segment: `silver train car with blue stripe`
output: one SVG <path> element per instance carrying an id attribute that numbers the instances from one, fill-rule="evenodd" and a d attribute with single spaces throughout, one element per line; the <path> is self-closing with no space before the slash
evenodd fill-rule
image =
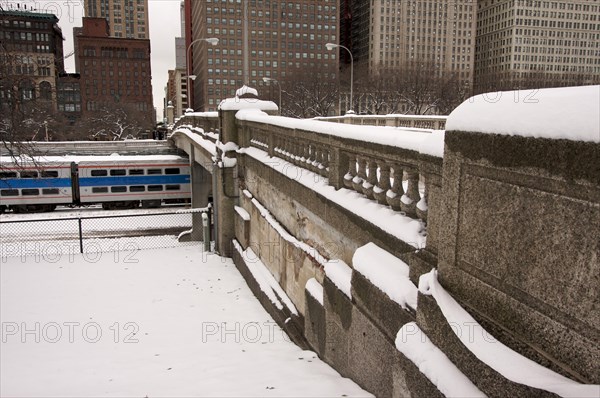
<path id="1" fill-rule="evenodd" d="M 182 203 L 189 202 L 191 195 L 189 162 L 187 158 L 175 155 L 141 155 L 137 156 L 99 156 L 53 157 L 40 158 L 33 161 L 16 163 L 7 161 L 0 163 L 0 213 L 9 210 L 16 212 L 32 212 L 53 211 L 58 205 L 77 206 L 99 204 L 105 209 L 127 209 L 141 206 L 147 208 L 160 206 L 164 203 Z"/>

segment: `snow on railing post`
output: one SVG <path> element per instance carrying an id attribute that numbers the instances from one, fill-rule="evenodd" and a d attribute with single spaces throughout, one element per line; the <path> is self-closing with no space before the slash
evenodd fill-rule
<path id="1" fill-rule="evenodd" d="M 390 179 L 390 167 L 387 163 L 383 162 L 379 165 L 380 175 L 379 180 L 374 188 L 374 197 L 380 204 L 387 205 L 386 193 L 391 188 Z"/>
<path id="2" fill-rule="evenodd" d="M 357 156 L 357 160 L 358 168 L 357 175 L 353 178 L 352 182 L 352 186 L 354 190 L 360 193 L 362 193 L 362 184 L 363 182 L 366 178 L 366 161 L 365 157 Z"/>
<path id="3" fill-rule="evenodd" d="M 416 208 L 416 203 L 420 200 L 420 196 L 418 191 L 419 173 L 415 169 L 409 168 L 405 170 L 407 176 L 408 184 L 407 191 L 401 198 L 401 210 L 411 217 L 417 217 Z"/>
<path id="4" fill-rule="evenodd" d="M 394 210 L 398 211 L 401 209 L 400 200 L 404 193 L 402 184 L 403 176 L 403 170 L 401 165 L 397 163 L 392 164 L 393 178 L 393 183 L 391 188 L 386 192 L 386 196 L 387 202 Z"/>
<path id="5" fill-rule="evenodd" d="M 327 176 L 327 172 L 329 155 L 329 149 L 324 146 L 319 145 L 319 147 L 317 159 L 318 165 L 317 163 L 318 173 L 322 176 Z"/>
<path id="6" fill-rule="evenodd" d="M 416 206 L 416 210 L 417 216 L 421 219 L 426 222 L 428 213 L 428 197 L 429 193 L 428 184 L 427 178 L 421 174 L 421 178 L 424 184 L 424 191 L 423 195 L 420 199 Z"/>
<path id="7" fill-rule="evenodd" d="M 367 160 L 367 167 L 368 173 L 367 177 L 365 181 L 363 181 L 362 188 L 362 193 L 370 199 L 374 199 L 373 190 L 374 187 L 377 183 L 377 165 L 376 161 L 372 160 Z"/>
<path id="8" fill-rule="evenodd" d="M 352 184 L 353 180 L 356 175 L 356 158 L 354 155 L 350 155 L 349 157 L 348 155 L 348 167 L 347 172 L 344 177 L 344 184 L 346 188 L 352 189 Z"/>

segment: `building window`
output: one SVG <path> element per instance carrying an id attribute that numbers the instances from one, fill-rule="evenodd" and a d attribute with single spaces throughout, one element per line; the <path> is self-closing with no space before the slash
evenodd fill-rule
<path id="1" fill-rule="evenodd" d="M 44 100 L 51 100 L 52 96 L 52 88 L 50 83 L 46 81 L 42 81 L 39 86 L 40 98 Z"/>

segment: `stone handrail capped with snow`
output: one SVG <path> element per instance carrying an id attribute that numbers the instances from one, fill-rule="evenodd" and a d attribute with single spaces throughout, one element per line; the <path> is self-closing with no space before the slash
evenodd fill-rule
<path id="1" fill-rule="evenodd" d="M 447 116 L 439 115 L 409 115 L 399 114 L 377 115 L 351 115 L 327 117 L 318 117 L 314 119 L 331 122 L 359 125 L 384 126 L 432 129 L 437 130 L 444 130 L 447 118 Z"/>
<path id="2" fill-rule="evenodd" d="M 218 112 L 191 112 L 187 113 L 177 120 L 173 129 L 175 129 L 183 125 L 189 125 L 192 127 L 198 127 L 202 129 L 207 132 L 214 132 L 218 131 L 220 125 Z"/>
<path id="3" fill-rule="evenodd" d="M 412 217 L 427 219 L 428 207 L 427 203 L 429 191 L 426 176 L 432 170 L 441 170 L 444 140 L 444 132 L 435 130 L 343 125 L 311 120 L 295 119 L 268 115 L 258 111 L 246 110 L 238 113 L 237 118 L 244 132 L 242 146 L 251 146 L 267 152 L 271 157 L 279 157 L 292 164 L 309 170 L 327 179 L 329 184 L 337 189 L 346 188 L 356 191 L 381 204 L 391 206 L 394 210 L 401 211 Z M 422 197 L 419 191 L 419 186 L 424 188 Z"/>

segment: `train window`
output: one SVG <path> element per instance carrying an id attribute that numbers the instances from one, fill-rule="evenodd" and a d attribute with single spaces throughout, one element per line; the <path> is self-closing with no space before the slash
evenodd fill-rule
<path id="1" fill-rule="evenodd" d="M 107 176 L 108 173 L 107 170 L 97 169 L 95 170 L 91 170 L 91 176 Z"/>
<path id="2" fill-rule="evenodd" d="M 113 186 L 115 187 L 111 187 L 111 192 L 114 193 L 120 193 L 128 191 L 126 186 Z"/>
<path id="3" fill-rule="evenodd" d="M 57 178 L 59 174 L 58 171 L 54 170 L 46 170 L 41 172 L 41 177 L 44 178 Z"/>
<path id="4" fill-rule="evenodd" d="M 145 186 L 130 186 L 129 189 L 130 192 L 141 192 L 145 191 Z"/>
<path id="5" fill-rule="evenodd" d="M 148 175 L 153 175 L 162 174 L 162 169 L 148 169 L 147 172 Z"/>
<path id="6" fill-rule="evenodd" d="M 57 188 L 44 188 L 46 189 L 42 189 L 42 194 L 45 195 L 54 195 L 59 194 L 59 189 Z"/>
<path id="7" fill-rule="evenodd" d="M 38 176 L 38 172 L 36 171 L 21 171 L 20 174 L 21 178 L 37 178 Z"/>
<path id="8" fill-rule="evenodd" d="M 129 175 L 144 175 L 144 169 L 130 169 L 129 171 Z"/>
<path id="9" fill-rule="evenodd" d="M 93 187 L 92 189 L 92 193 L 107 193 L 108 191 L 108 187 Z"/>
<path id="10" fill-rule="evenodd" d="M 163 190 L 163 186 L 161 185 L 149 185 L 148 187 L 148 191 L 161 191 Z"/>
<path id="11" fill-rule="evenodd" d="M 113 176 L 121 176 L 126 175 L 126 170 L 124 169 L 114 169 L 110 170 L 110 175 Z"/>
<path id="12" fill-rule="evenodd" d="M 165 188 L 167 191 L 180 190 L 180 185 L 166 185 Z"/>
<path id="13" fill-rule="evenodd" d="M 165 170 L 165 174 L 173 175 L 174 174 L 180 174 L 180 169 L 178 168 L 166 168 Z"/>
<path id="14" fill-rule="evenodd" d="M 0 172 L 0 178 L 15 178 L 17 176 L 16 172 Z"/>
<path id="15" fill-rule="evenodd" d="M 21 193 L 22 193 L 23 196 L 34 196 L 39 195 L 39 189 L 22 189 Z"/>
<path id="16" fill-rule="evenodd" d="M 19 195 L 19 191 L 16 189 L 3 189 L 1 190 L 0 191 L 0 196 L 17 196 Z"/>

